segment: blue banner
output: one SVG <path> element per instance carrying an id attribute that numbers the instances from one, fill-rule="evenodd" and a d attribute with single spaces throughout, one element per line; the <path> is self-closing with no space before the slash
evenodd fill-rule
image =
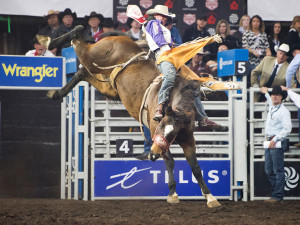
<path id="1" fill-rule="evenodd" d="M 77 72 L 77 56 L 73 47 L 69 47 L 67 48 L 63 48 L 62 51 L 62 56 L 66 58 L 66 74 L 75 73 Z"/>
<path id="2" fill-rule="evenodd" d="M 234 49 L 226 51 L 218 52 L 218 77 L 228 76 L 237 75 L 237 70 L 240 69 L 238 70 L 242 69 L 240 68 L 236 68 L 236 62 L 239 61 L 248 61 L 249 57 L 249 53 L 247 49 Z"/>
<path id="3" fill-rule="evenodd" d="M 155 162 L 149 161 L 140 161 L 136 160 L 130 161 L 101 161 L 103 160 L 94 162 L 95 170 L 94 197 L 124 197 L 147 196 L 167 196 L 169 192 L 168 185 L 168 173 L 165 166 L 164 161 L 160 160 Z M 198 162 L 201 168 L 204 179 L 213 196 L 230 196 L 230 180 L 231 175 L 230 170 L 230 160 L 199 160 Z M 185 160 L 177 160 L 175 163 L 174 174 L 177 185 L 176 190 L 179 196 L 202 196 L 200 188 L 192 173 L 190 166 Z"/>
<path id="4" fill-rule="evenodd" d="M 0 56 L 0 87 L 3 88 L 8 88 L 8 87 L 16 89 L 38 89 L 61 88 L 63 85 L 63 76 L 64 72 L 63 59 L 62 57 L 39 57 L 17 56 Z"/>

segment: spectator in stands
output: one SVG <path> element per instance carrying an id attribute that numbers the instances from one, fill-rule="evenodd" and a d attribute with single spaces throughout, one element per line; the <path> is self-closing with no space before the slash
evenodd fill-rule
<path id="1" fill-rule="evenodd" d="M 286 38 L 285 42 L 291 47 L 296 44 L 299 44 L 300 42 L 300 15 L 296 16 L 295 16 L 290 27 L 290 29 Z"/>
<path id="2" fill-rule="evenodd" d="M 140 40 L 142 40 L 143 39 L 142 34 L 141 28 L 141 24 L 135 20 L 129 17 L 128 17 L 127 21 L 127 25 L 131 29 L 126 32 L 125 32 L 127 36 L 131 38 L 131 39 L 135 41 Z"/>
<path id="3" fill-rule="evenodd" d="M 172 17 L 168 17 L 168 18 L 165 25 L 171 32 L 171 37 L 172 35 L 173 42 L 175 46 L 178 45 L 182 44 L 182 40 L 179 30 L 175 27 L 173 25 L 174 19 Z"/>
<path id="4" fill-rule="evenodd" d="M 265 31 L 265 27 L 261 17 L 257 15 L 256 15 L 251 18 L 250 23 L 250 30 L 246 30 L 243 34 L 242 40 L 243 48 L 248 49 L 249 51 L 249 61 L 251 65 L 251 69 L 254 69 L 266 55 L 270 56 L 271 54 L 270 50 L 269 49 L 269 45 L 266 33 L 263 31 Z"/>
<path id="5" fill-rule="evenodd" d="M 35 49 L 29 51 L 24 55 L 27 56 L 40 56 L 51 57 L 55 57 L 55 55 L 47 49 L 48 46 L 50 42 L 51 41 L 49 36 L 41 35 L 36 35 L 33 39 L 33 45 Z"/>
<path id="6" fill-rule="evenodd" d="M 210 35 L 206 28 L 205 28 L 207 24 L 207 17 L 205 16 L 201 16 L 203 17 L 197 18 L 196 23 L 197 24 L 194 24 L 190 27 L 185 30 L 182 37 L 182 41 L 185 42 L 191 41 L 199 37 L 201 37 L 203 38 Z"/>
<path id="7" fill-rule="evenodd" d="M 289 65 L 290 64 L 286 61 L 287 59 L 287 54 L 289 51 L 289 46 L 286 44 L 282 44 L 278 49 L 276 57 L 270 56 L 266 56 L 259 64 L 251 73 L 251 86 L 254 87 L 266 87 L 268 88 L 281 85 L 285 86 L 286 82 L 286 71 Z M 265 99 L 263 95 L 259 99 L 259 94 L 255 95 L 255 101 L 264 101 Z"/>
<path id="8" fill-rule="evenodd" d="M 230 34 L 230 27 L 228 21 L 224 19 L 220 19 L 222 20 L 219 20 L 216 26 L 216 34 L 218 34 L 220 35 L 222 39 L 222 43 L 223 43 L 230 49 L 238 48 L 237 47 L 237 40 L 231 35 Z M 213 58 L 211 59 L 216 59 L 219 45 L 219 44 L 215 42 L 210 45 L 211 52 L 210 53 Z"/>
<path id="9" fill-rule="evenodd" d="M 298 81 L 299 84 L 300 82 L 300 47 L 300 43 L 296 44 L 294 44 L 291 49 L 291 52 L 293 56 L 294 57 L 289 66 L 287 69 L 286 76 L 286 87 L 290 88 L 292 86 L 293 82 L 293 77 L 296 73 L 296 77 Z"/>
<path id="10" fill-rule="evenodd" d="M 272 203 L 280 202 L 283 201 L 284 193 L 285 180 L 284 161 L 284 148 L 287 144 L 286 139 L 287 135 L 291 132 L 292 128 L 291 117 L 290 113 L 286 107 L 281 102 L 287 97 L 287 93 L 280 88 L 280 86 L 274 86 L 272 91 L 269 96 L 267 87 L 262 87 L 261 91 L 265 96 L 269 105 L 269 110 L 266 121 L 265 128 L 265 132 L 267 139 L 268 143 L 268 148 L 265 148 L 265 171 L 268 177 L 269 181 L 271 185 L 271 198 L 265 201 Z M 281 147 L 278 146 L 278 142 L 281 142 Z"/>
<path id="11" fill-rule="evenodd" d="M 59 27 L 59 21 L 58 17 L 59 11 L 55 11 L 51 9 L 52 10 L 49 10 L 47 15 L 45 17 L 47 20 L 47 25 L 41 28 L 38 32 L 39 35 L 43 35 L 51 37 L 51 36 L 55 30 Z"/>
<path id="12" fill-rule="evenodd" d="M 294 58 L 293 59 L 287 69 L 286 76 L 286 87 L 289 88 L 292 86 L 293 78 L 293 77 L 296 73 L 296 77 L 298 82 L 298 86 L 299 88 L 300 78 L 300 43 L 293 45 L 290 52 L 291 52 Z M 299 106 L 295 103 L 299 100 L 292 98 L 296 96 L 293 93 L 292 95 L 294 96 L 290 96 L 290 92 L 292 92 L 289 90 L 288 92 L 290 97 L 299 108 Z M 299 141 L 300 139 L 300 108 L 298 111 L 299 129 Z M 294 145 L 297 147 L 300 147 L 300 142 Z M 286 88 L 285 90 L 287 90 Z"/>
<path id="13" fill-rule="evenodd" d="M 240 20 L 239 23 L 239 30 L 234 33 L 233 35 L 234 39 L 235 37 L 237 41 L 237 48 L 242 48 L 242 40 L 243 32 L 244 34 L 245 30 L 249 30 L 250 22 L 250 17 L 247 15 L 243 15 Z"/>
<path id="14" fill-rule="evenodd" d="M 62 23 L 53 33 L 51 37 L 51 39 L 54 39 L 63 35 L 74 29 L 74 20 L 78 19 L 77 18 L 77 14 L 76 13 L 71 11 L 71 9 L 67 8 L 66 9 L 58 14 L 58 17 L 59 19 Z M 62 45 L 58 47 L 57 54 L 57 55 L 61 55 L 61 50 L 62 48 L 66 48 L 71 46 L 71 42 L 67 42 Z"/>
<path id="15" fill-rule="evenodd" d="M 204 51 L 203 50 L 202 48 L 201 51 L 198 53 L 193 57 L 189 66 L 190 69 L 199 76 L 201 76 L 200 74 L 205 72 L 205 63 L 203 59 L 203 58 L 205 55 Z"/>
<path id="16" fill-rule="evenodd" d="M 102 28 L 104 33 L 106 32 L 110 32 L 115 31 L 115 25 L 112 19 L 113 18 L 104 18 L 104 20 L 102 24 Z"/>
<path id="17" fill-rule="evenodd" d="M 281 23 L 279 22 L 274 22 L 273 25 L 272 29 L 269 35 L 268 36 L 268 40 L 270 48 L 271 54 L 272 56 L 276 56 L 277 54 L 277 50 L 274 48 L 280 48 L 278 47 L 282 44 L 283 40 L 281 29 Z"/>
<path id="18" fill-rule="evenodd" d="M 205 68 L 205 72 L 210 74 L 214 76 L 215 78 L 217 75 L 217 70 L 218 68 L 217 59 L 213 60 L 211 60 L 207 61 Z M 226 51 L 229 50 L 228 46 L 225 44 L 220 44 L 220 46 L 218 48 L 218 52 Z"/>
<path id="19" fill-rule="evenodd" d="M 104 18 L 102 14 L 98 14 L 94 11 L 92 12 L 91 12 L 89 16 L 85 16 L 85 19 L 88 24 L 86 28 L 83 33 L 83 37 L 85 41 L 91 43 L 95 43 L 97 39 L 98 40 L 101 33 L 103 33 L 103 31 L 101 27 L 101 22 L 102 22 Z"/>

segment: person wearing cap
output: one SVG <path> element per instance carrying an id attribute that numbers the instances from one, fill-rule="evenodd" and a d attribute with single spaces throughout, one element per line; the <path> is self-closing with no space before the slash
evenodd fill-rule
<path id="1" fill-rule="evenodd" d="M 163 5 L 156 5 L 154 8 L 147 11 L 146 14 L 155 18 L 149 21 L 146 27 L 147 28 L 143 27 L 143 29 L 146 34 L 146 39 L 148 43 L 150 50 L 155 53 L 156 60 L 166 51 L 171 50 L 173 41 L 172 39 L 170 30 L 163 26 L 166 22 L 168 17 L 173 16 L 169 12 L 167 6 Z M 163 80 L 158 95 L 158 107 L 154 116 L 153 120 L 160 121 L 163 117 L 162 113 L 164 104 L 169 100 L 169 95 L 172 88 L 175 82 L 176 74 L 176 68 L 171 62 L 167 61 L 163 61 L 157 66 L 163 75 Z M 199 126 L 206 126 L 215 129 L 226 129 L 226 128 L 208 119 L 203 107 L 201 100 L 198 95 L 195 99 L 194 104 L 197 111 L 196 119 Z"/>
<path id="2" fill-rule="evenodd" d="M 47 49 L 48 46 L 50 42 L 51 41 L 49 36 L 40 35 L 36 35 L 33 39 L 33 44 L 35 49 L 29 51 L 24 55 L 27 56 L 40 56 L 51 57 L 55 57 L 55 55 Z"/>
<path id="3" fill-rule="evenodd" d="M 58 14 L 58 17 L 61 22 L 62 22 L 59 26 L 53 33 L 51 36 L 51 39 L 54 39 L 63 35 L 75 28 L 74 24 L 74 20 L 78 19 L 77 18 L 77 14 L 76 13 L 71 11 L 71 9 L 67 8 L 66 9 Z M 71 42 L 67 42 L 58 47 L 57 54 L 58 55 L 62 54 L 61 53 L 61 48 L 66 48 L 71 46 Z"/>
<path id="4" fill-rule="evenodd" d="M 286 74 L 286 87 L 290 88 L 292 86 L 293 82 L 293 77 L 295 73 L 299 84 L 300 82 L 300 43 L 297 44 L 294 44 L 291 49 L 291 51 L 290 51 L 294 58 L 293 59 L 290 63 L 290 64 L 287 69 Z"/>
<path id="5" fill-rule="evenodd" d="M 89 16 L 85 16 L 85 20 L 87 23 L 88 24 L 86 28 L 83 33 L 83 37 L 85 41 L 90 43 L 94 43 L 99 40 L 100 40 L 100 34 L 104 32 L 103 31 L 101 27 L 101 21 L 102 23 L 104 18 L 102 14 L 99 14 L 94 11 L 92 12 L 91 12 Z"/>
<path id="6" fill-rule="evenodd" d="M 135 41 L 140 40 L 144 39 L 143 38 L 141 28 L 141 24 L 137 21 L 129 17 L 128 16 L 127 23 L 127 24 L 130 29 L 124 33 L 128 36 L 128 37 Z"/>
<path id="7" fill-rule="evenodd" d="M 205 55 L 204 51 L 203 50 L 202 48 L 197 54 L 193 57 L 189 66 L 190 69 L 199 76 L 200 76 L 201 73 L 205 72 L 205 64 L 203 59 Z"/>
<path id="8" fill-rule="evenodd" d="M 265 171 L 268 177 L 269 181 L 271 185 L 271 198 L 267 200 L 267 202 L 274 203 L 283 201 L 284 193 L 285 180 L 284 161 L 284 148 L 287 144 L 286 138 L 290 133 L 292 129 L 291 116 L 289 110 L 281 103 L 287 96 L 287 92 L 282 90 L 280 86 L 274 86 L 272 91 L 269 95 L 267 87 L 261 87 L 261 91 L 265 96 L 269 105 L 269 110 L 266 121 L 265 126 L 265 134 L 268 147 L 269 148 L 265 148 Z M 280 144 L 277 142 L 281 142 Z"/>
<path id="9" fill-rule="evenodd" d="M 47 19 L 47 25 L 41 28 L 38 32 L 39 35 L 43 35 L 48 36 L 50 37 L 53 33 L 59 26 L 59 21 L 58 17 L 59 11 L 57 11 L 50 9 L 52 10 L 49 10 L 47 15 L 45 15 L 45 19 Z"/>
<path id="10" fill-rule="evenodd" d="M 268 87 L 268 88 L 276 86 L 281 86 L 281 85 L 285 86 L 286 82 L 286 71 L 289 65 L 290 64 L 286 61 L 287 59 L 287 54 L 289 51 L 289 46 L 286 44 L 281 44 L 277 51 L 277 53 L 276 57 L 270 56 L 266 56 L 259 64 L 251 73 L 251 86 L 254 87 Z M 259 99 L 259 94 L 255 94 L 255 101 L 263 101 L 265 100 L 263 96 Z"/>
<path id="11" fill-rule="evenodd" d="M 183 43 L 191 41 L 199 37 L 203 38 L 209 36 L 211 36 L 210 35 L 206 28 L 205 28 L 207 24 L 207 17 L 205 16 L 201 16 L 197 18 L 196 23 L 196 24 L 191 25 L 189 28 L 185 29 L 182 38 Z"/>

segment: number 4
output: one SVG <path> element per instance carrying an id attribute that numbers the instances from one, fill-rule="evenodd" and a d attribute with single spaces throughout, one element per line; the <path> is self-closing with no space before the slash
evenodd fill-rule
<path id="1" fill-rule="evenodd" d="M 128 140 L 127 140 L 123 141 L 123 142 L 120 147 L 119 149 L 120 153 L 121 151 L 125 153 L 126 155 L 130 150 L 130 149 L 128 145 Z"/>

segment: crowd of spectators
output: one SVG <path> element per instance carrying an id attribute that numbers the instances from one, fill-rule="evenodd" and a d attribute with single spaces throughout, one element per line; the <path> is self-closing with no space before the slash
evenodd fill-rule
<path id="1" fill-rule="evenodd" d="M 274 22 L 268 34 L 265 31 L 265 27 L 263 19 L 258 15 L 251 16 L 244 15 L 240 18 L 238 31 L 230 30 L 230 25 L 228 21 L 224 19 L 219 20 L 216 24 L 215 31 L 222 39 L 222 43 L 214 43 L 207 46 L 189 62 L 189 66 L 201 77 L 203 73 L 207 73 L 217 76 L 217 53 L 221 51 L 239 48 L 249 49 L 249 60 L 251 73 L 248 76 L 248 86 L 262 87 L 263 86 L 271 87 L 276 86 L 286 86 L 285 76 L 289 63 L 293 59 L 292 50 L 299 48 L 300 40 L 300 16 L 295 16 L 291 24 L 289 32 L 284 33 L 282 29 L 282 24 L 278 21 Z M 43 46 L 38 43 L 37 39 L 48 37 L 52 39 L 56 38 L 70 31 L 78 24 L 76 12 L 73 12 L 70 8 L 66 8 L 64 11 L 60 12 L 50 9 L 45 17 L 47 21 L 47 25 L 39 29 L 38 33 L 34 38 L 34 49 L 28 54 L 39 55 L 50 55 Z M 168 17 L 167 20 L 162 21 L 162 24 L 171 31 L 174 46 L 197 39 L 212 35 L 207 31 L 207 16 L 200 16 L 196 22 L 182 32 L 182 36 L 176 26 L 176 18 Z M 109 32 L 119 32 L 116 25 L 111 18 L 104 18 L 102 15 L 94 11 L 84 17 L 85 29 L 83 36 L 86 42 L 94 43 L 100 40 Z M 129 17 L 127 21 L 128 30 L 124 33 L 134 41 L 140 41 L 146 39 L 143 33 L 141 24 Z M 61 48 L 70 47 L 71 43 L 68 42 L 50 51 L 55 55 L 61 55 Z M 289 77 L 290 81 L 289 87 L 297 87 L 299 83 L 296 78 L 298 76 Z M 43 50 L 43 54 L 37 52 Z M 257 101 L 262 100 L 258 98 Z"/>

